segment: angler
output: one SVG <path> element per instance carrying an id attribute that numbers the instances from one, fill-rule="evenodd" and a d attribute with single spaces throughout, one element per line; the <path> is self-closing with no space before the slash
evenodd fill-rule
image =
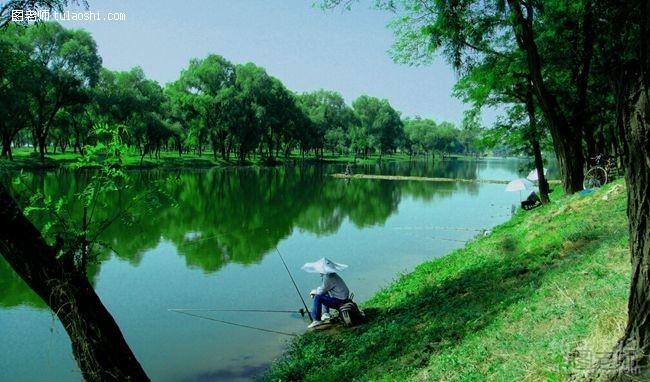
<path id="1" fill-rule="evenodd" d="M 352 325 L 355 318 L 360 317 L 361 314 L 356 304 L 352 301 L 349 289 L 344 281 L 337 273 L 344 270 L 349 266 L 344 264 L 336 263 L 326 258 L 323 258 L 317 261 L 304 264 L 301 269 L 310 273 L 319 273 L 323 280 L 322 285 L 310 292 L 313 302 L 312 312 L 314 321 L 307 327 L 311 329 L 326 324 L 330 319 L 330 309 L 334 309 L 338 311 L 346 325 Z M 323 314 L 323 306 L 325 311 Z"/>

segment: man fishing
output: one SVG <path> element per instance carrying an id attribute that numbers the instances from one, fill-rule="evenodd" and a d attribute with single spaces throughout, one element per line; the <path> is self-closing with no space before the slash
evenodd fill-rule
<path id="1" fill-rule="evenodd" d="M 330 308 L 337 309 L 342 305 L 349 300 L 350 293 L 348 288 L 344 281 L 337 273 L 347 268 L 347 265 L 336 263 L 326 258 L 323 258 L 317 261 L 303 265 L 302 270 L 311 273 L 320 273 L 323 280 L 323 284 L 309 293 L 313 300 L 312 312 L 314 321 L 307 328 L 312 328 L 324 324 L 324 320 L 330 319 L 329 312 Z M 325 313 L 323 313 L 323 307 L 325 307 Z"/>

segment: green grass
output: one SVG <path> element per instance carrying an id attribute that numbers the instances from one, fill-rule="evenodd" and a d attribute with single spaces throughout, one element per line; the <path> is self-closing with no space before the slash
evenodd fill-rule
<path id="1" fill-rule="evenodd" d="M 185 154 L 180 158 L 176 152 L 162 152 L 159 159 L 148 155 L 144 157 L 141 165 L 140 160 L 140 156 L 136 153 L 129 153 L 123 157 L 123 166 L 130 168 L 192 168 L 223 167 L 238 165 L 235 159 L 231 160 L 213 159 L 212 153 L 204 153 L 201 157 L 193 153 Z M 5 168 L 16 169 L 48 169 L 64 167 L 68 167 L 76 163 L 80 156 L 71 152 L 63 154 L 59 153 L 46 155 L 44 163 L 40 161 L 40 157 L 30 149 L 18 149 L 13 152 L 14 160 L 10 161 L 1 158 L 0 162 Z M 245 163 L 248 164 L 258 164 L 256 163 Z"/>
<path id="2" fill-rule="evenodd" d="M 424 263 L 377 294 L 363 306 L 369 317 L 367 323 L 351 329 L 309 333 L 295 340 L 284 357 L 276 361 L 266 376 L 270 381 L 404 381 L 562 381 L 570 375 L 584 373 L 592 358 L 612 347 L 623 330 L 629 281 L 629 261 L 624 183 L 619 181 L 589 195 L 562 196 L 558 191 L 553 194 L 553 204 L 527 212 L 520 212 L 508 222 L 494 229 L 491 235 L 471 242 L 443 258 Z"/>
<path id="3" fill-rule="evenodd" d="M 206 152 L 199 156 L 194 153 L 184 154 L 180 158 L 177 152 L 162 152 L 159 159 L 146 155 L 141 165 L 138 153 L 130 153 L 123 158 L 123 165 L 128 168 L 198 168 L 240 166 L 235 157 L 225 160 L 219 157 L 215 160 L 211 152 Z M 79 155 L 69 151 L 65 153 L 47 154 L 44 162 L 40 162 L 40 156 L 27 147 L 13 150 L 14 161 L 0 159 L 0 166 L 10 169 L 51 169 L 71 166 L 77 162 Z M 346 155 L 332 155 L 326 153 L 322 161 L 316 159 L 312 156 L 306 156 L 305 161 L 309 163 L 354 163 L 354 157 Z M 400 161 L 408 161 L 410 157 L 406 154 L 400 154 L 383 155 L 381 160 L 385 162 Z M 379 155 L 372 155 L 367 158 L 356 158 L 356 164 L 371 164 L 378 163 Z M 263 163 L 258 159 L 243 164 L 251 166 L 268 165 L 270 163 Z M 303 160 L 297 151 L 290 156 L 290 162 Z M 279 157 L 274 164 L 284 164 L 284 157 Z M 470 157 L 452 155 L 453 158 L 462 159 Z"/>

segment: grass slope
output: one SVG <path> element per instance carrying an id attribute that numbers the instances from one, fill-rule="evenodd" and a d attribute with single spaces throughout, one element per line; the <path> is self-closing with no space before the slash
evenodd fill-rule
<path id="1" fill-rule="evenodd" d="M 275 363 L 266 376 L 270 381 L 343 381 L 347 380 L 372 381 L 432 380 L 437 381 L 558 381 L 566 379 L 571 373 L 583 373 L 600 352 L 608 351 L 624 328 L 629 278 L 629 259 L 627 239 L 626 200 L 623 182 L 619 181 L 589 195 L 562 196 L 557 190 L 553 195 L 554 204 L 526 212 L 520 212 L 508 222 L 494 229 L 491 235 L 471 242 L 443 258 L 424 263 L 377 294 L 363 305 L 369 316 L 368 323 L 354 328 L 331 332 L 308 333 L 293 342 L 287 354 Z"/>

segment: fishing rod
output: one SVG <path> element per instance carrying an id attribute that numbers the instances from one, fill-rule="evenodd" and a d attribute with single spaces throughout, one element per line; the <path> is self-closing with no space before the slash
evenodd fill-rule
<path id="1" fill-rule="evenodd" d="M 309 318 L 312 323 L 314 321 L 312 316 L 302 295 L 285 261 L 284 260 L 282 255 L 277 246 L 275 246 L 275 249 L 281 260 L 294 286 L 298 295 L 300 298 L 303 304 L 305 310 Z"/>
<path id="2" fill-rule="evenodd" d="M 305 312 L 311 321 L 313 321 L 313 318 L 301 293 L 294 278 L 293 277 L 282 255 L 277 246 L 274 246 L 275 251 L 277 252 L 288 274 L 303 305 L 304 309 L 303 311 L 302 307 L 298 312 L 304 317 Z M 211 239 L 215 237 L 219 236 L 219 234 L 209 236 L 200 238 L 193 241 L 192 243 L 195 243 Z M 238 311 L 261 312 L 265 312 L 262 310 L 213 310 L 216 311 Z M 225 235 L 229 235 L 226 232 Z M 295 313 L 292 310 L 291 313 Z M 202 310 L 205 311 L 210 311 L 208 310 Z M 287 311 L 282 313 L 287 313 Z M 268 232 L 268 229 L 265 230 Z"/>
<path id="3" fill-rule="evenodd" d="M 295 337 L 298 335 L 294 333 L 285 332 L 269 329 L 263 328 L 232 322 L 204 316 L 191 313 L 182 310 L 172 309 L 168 309 L 168 311 L 186 315 L 202 319 L 216 322 L 229 325 L 245 328 L 251 329 L 259 331 Z"/>

